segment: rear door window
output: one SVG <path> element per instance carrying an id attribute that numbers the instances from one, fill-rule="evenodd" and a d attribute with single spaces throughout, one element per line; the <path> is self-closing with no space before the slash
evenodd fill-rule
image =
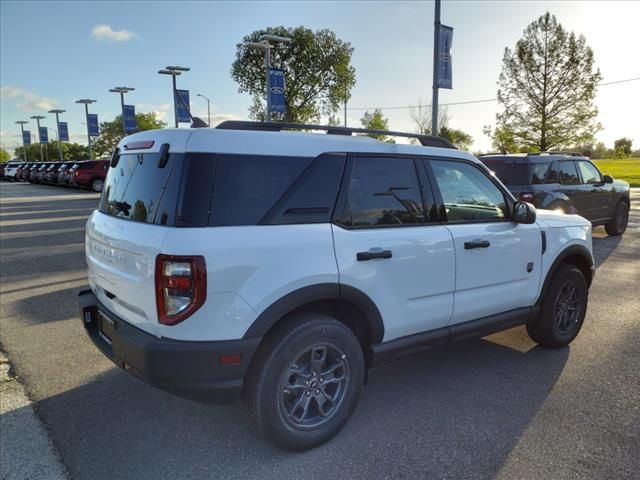
<path id="1" fill-rule="evenodd" d="M 342 220 L 343 224 L 358 227 L 413 225 L 426 222 L 416 169 L 412 158 L 368 157 L 355 157 L 348 190 L 348 204 Z"/>
<path id="2" fill-rule="evenodd" d="M 575 164 L 573 161 L 559 161 L 558 164 L 558 171 L 560 183 L 564 185 L 575 185 L 580 184 L 580 180 L 578 176 Z"/>

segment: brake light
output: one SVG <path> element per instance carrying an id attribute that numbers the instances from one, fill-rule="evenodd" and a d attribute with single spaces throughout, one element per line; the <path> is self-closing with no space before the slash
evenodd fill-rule
<path id="1" fill-rule="evenodd" d="M 155 282 L 156 288 L 156 300 L 159 323 L 166 325 L 174 325 L 186 319 L 203 305 L 206 298 L 206 266 L 203 256 L 183 256 L 157 255 L 156 262 Z"/>
<path id="2" fill-rule="evenodd" d="M 523 201 L 524 202 L 534 203 L 535 198 L 535 194 L 530 192 L 521 192 L 519 195 L 519 200 Z"/>
<path id="3" fill-rule="evenodd" d="M 74 177 L 75 175 L 76 177 L 80 175 L 80 172 L 79 171 L 75 171 L 74 173 Z"/>

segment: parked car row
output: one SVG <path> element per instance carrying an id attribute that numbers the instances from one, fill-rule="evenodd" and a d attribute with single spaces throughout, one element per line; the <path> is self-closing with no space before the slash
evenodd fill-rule
<path id="1" fill-rule="evenodd" d="M 20 181 L 48 185 L 64 186 L 87 189 L 101 193 L 109 164 L 108 160 L 90 160 L 88 161 L 48 162 L 27 162 L 19 163 L 11 162 L 6 165 L 2 173 L 3 179 L 9 181 Z"/>

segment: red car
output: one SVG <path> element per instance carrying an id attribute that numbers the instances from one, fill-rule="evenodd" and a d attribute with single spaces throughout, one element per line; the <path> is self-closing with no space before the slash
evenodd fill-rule
<path id="1" fill-rule="evenodd" d="M 79 162 L 71 168 L 70 172 L 69 185 L 80 188 L 87 188 L 95 192 L 101 192 L 103 188 L 105 179 L 109 165 L 109 160 L 97 160 L 93 161 L 87 161 Z"/>

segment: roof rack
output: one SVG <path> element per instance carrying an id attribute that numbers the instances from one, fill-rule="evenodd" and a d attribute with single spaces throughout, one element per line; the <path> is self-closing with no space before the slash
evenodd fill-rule
<path id="1" fill-rule="evenodd" d="M 437 136 L 401 132 L 345 127 L 305 124 L 243 121 L 229 120 L 221 123 L 215 128 L 220 129 L 247 130 L 277 132 L 285 130 L 323 130 L 330 135 L 337 135 L 350 136 L 354 134 L 368 134 L 414 138 L 418 140 L 422 146 L 436 147 L 440 148 L 457 149 L 452 143 L 445 139 Z"/>
<path id="2" fill-rule="evenodd" d="M 560 155 L 573 156 L 580 157 L 584 156 L 584 155 L 578 152 L 574 152 L 552 151 L 545 151 L 543 152 L 537 152 L 527 153 L 527 156 L 549 155 Z"/>
<path id="3" fill-rule="evenodd" d="M 509 152 L 504 153 L 502 152 L 489 152 L 491 153 L 486 153 L 478 155 L 478 157 L 489 156 L 506 155 L 510 155 Z"/>

